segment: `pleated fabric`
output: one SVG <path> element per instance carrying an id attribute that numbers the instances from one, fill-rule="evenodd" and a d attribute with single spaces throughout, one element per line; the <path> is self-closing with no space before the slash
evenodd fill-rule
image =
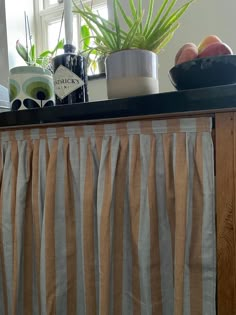
<path id="1" fill-rule="evenodd" d="M 0 315 L 6 315 L 155 315 L 215 315 L 216 263 L 213 146 L 211 136 L 211 120 L 206 118 L 152 121 L 136 121 L 123 123 L 26 129 L 0 132 Z"/>

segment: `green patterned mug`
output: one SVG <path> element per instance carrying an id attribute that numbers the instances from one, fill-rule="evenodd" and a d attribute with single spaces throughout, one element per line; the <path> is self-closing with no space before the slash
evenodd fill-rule
<path id="1" fill-rule="evenodd" d="M 18 111 L 17 110 L 37 108 L 55 105 L 55 100 L 53 80 L 52 74 L 49 70 L 34 66 L 19 66 L 11 69 L 9 79 L 9 89 L 11 106 L 12 110 Z"/>

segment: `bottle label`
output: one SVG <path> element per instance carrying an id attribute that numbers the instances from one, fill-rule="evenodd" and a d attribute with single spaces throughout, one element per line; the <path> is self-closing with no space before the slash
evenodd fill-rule
<path id="1" fill-rule="evenodd" d="M 67 96 L 85 84 L 83 80 L 74 73 L 67 68 L 62 65 L 60 65 L 57 69 L 54 74 L 54 84 L 55 94 L 62 100 Z"/>

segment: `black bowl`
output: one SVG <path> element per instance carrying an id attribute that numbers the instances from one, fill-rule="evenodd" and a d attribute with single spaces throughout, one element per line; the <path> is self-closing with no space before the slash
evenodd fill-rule
<path id="1" fill-rule="evenodd" d="M 202 58 L 195 59 L 175 66 L 169 71 L 169 76 L 172 83 L 178 91 L 179 90 L 192 89 L 199 88 L 232 84 L 236 83 L 236 55 L 221 55 L 223 56 L 218 56 Z"/>

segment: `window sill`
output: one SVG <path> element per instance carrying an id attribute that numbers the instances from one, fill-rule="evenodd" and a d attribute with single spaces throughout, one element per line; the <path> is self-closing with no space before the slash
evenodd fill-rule
<path id="1" fill-rule="evenodd" d="M 104 73 L 99 73 L 101 74 L 89 75 L 88 77 L 88 81 L 97 80 L 98 79 L 102 79 L 106 78 L 106 74 Z"/>

